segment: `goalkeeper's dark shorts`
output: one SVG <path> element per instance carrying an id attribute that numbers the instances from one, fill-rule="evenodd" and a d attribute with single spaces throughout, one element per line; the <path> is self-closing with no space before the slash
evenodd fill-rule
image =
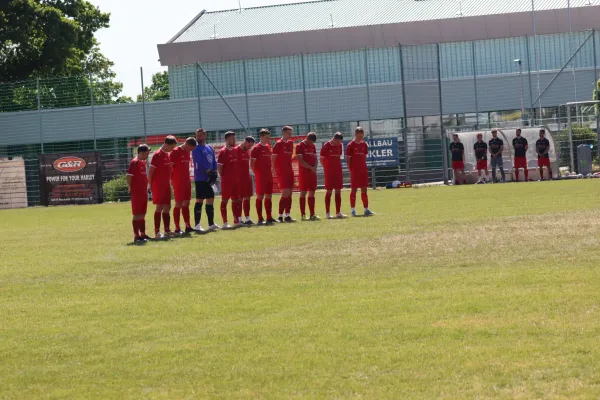
<path id="1" fill-rule="evenodd" d="M 202 200 L 206 199 L 210 199 L 215 197 L 215 194 L 213 189 L 211 185 L 206 181 L 197 181 L 195 183 L 196 199 Z"/>

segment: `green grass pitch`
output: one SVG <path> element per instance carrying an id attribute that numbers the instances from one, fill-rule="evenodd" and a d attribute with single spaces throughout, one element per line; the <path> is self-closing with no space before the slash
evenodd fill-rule
<path id="1" fill-rule="evenodd" d="M 0 211 L 3 231 L 0 249 L 0 399 L 51 398 L 135 399 L 224 398 L 600 398 L 600 180 L 574 181 L 370 191 L 374 217 L 241 229 L 136 246 L 127 245 L 132 241 L 129 204 L 11 210 Z M 348 192 L 344 192 L 344 211 L 349 213 Z M 323 218 L 322 192 L 316 202 Z M 294 215 L 298 217 L 298 199 L 294 197 Z"/>

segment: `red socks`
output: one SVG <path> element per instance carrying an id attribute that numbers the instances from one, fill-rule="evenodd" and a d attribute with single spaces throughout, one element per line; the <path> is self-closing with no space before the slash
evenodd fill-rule
<path id="1" fill-rule="evenodd" d="M 342 200 L 341 193 L 337 192 L 336 191 L 335 196 L 336 210 L 336 214 L 340 214 L 341 212 L 341 206 Z"/>
<path id="2" fill-rule="evenodd" d="M 169 233 L 170 231 L 170 213 L 168 212 L 163 212 L 162 214 L 162 218 L 165 231 L 165 233 Z"/>
<path id="3" fill-rule="evenodd" d="M 262 207 L 262 200 L 260 199 L 256 199 L 255 203 L 258 217 L 260 221 L 261 220 L 265 218 L 263 218 Z M 265 201 L 266 203 L 266 200 Z"/>
<path id="4" fill-rule="evenodd" d="M 160 232 L 161 214 L 160 212 L 155 212 L 154 215 L 154 225 L 155 233 L 156 233 Z"/>
<path id="5" fill-rule="evenodd" d="M 310 216 L 316 215 L 315 214 L 315 197 L 308 197 L 308 203 L 310 212 Z"/>
<path id="6" fill-rule="evenodd" d="M 134 235 L 136 238 L 140 236 L 138 220 L 133 220 L 132 223 Z"/>
<path id="7" fill-rule="evenodd" d="M 287 206 L 287 198 L 281 197 L 279 203 L 279 213 L 280 215 L 284 214 L 286 206 Z"/>
<path id="8" fill-rule="evenodd" d="M 303 216 L 307 214 L 305 214 L 306 208 L 306 197 L 300 197 L 299 204 L 300 202 L 300 207 L 301 215 Z"/>
<path id="9" fill-rule="evenodd" d="M 178 231 L 180 230 L 180 218 L 181 208 L 177 207 L 176 206 L 173 210 L 173 215 L 175 227 L 175 230 Z"/>
<path id="10" fill-rule="evenodd" d="M 183 217 L 184 222 L 186 227 L 187 228 L 191 227 L 190 222 L 190 207 L 188 206 L 183 206 L 181 209 L 181 213 Z"/>
<path id="11" fill-rule="evenodd" d="M 355 191 L 351 191 L 350 196 L 350 205 L 354 210 L 356 203 L 356 193 Z"/>
<path id="12" fill-rule="evenodd" d="M 227 203 L 223 202 L 221 202 L 220 209 L 223 222 L 223 223 L 227 223 L 228 222 L 227 211 Z"/>
<path id="13" fill-rule="evenodd" d="M 518 181 L 519 181 L 519 169 L 515 169 L 515 180 Z"/>
<path id="14" fill-rule="evenodd" d="M 245 217 L 249 217 L 250 215 L 250 208 L 251 210 L 250 204 L 250 200 L 249 198 L 243 200 L 243 205 L 244 215 Z"/>
<path id="15" fill-rule="evenodd" d="M 332 194 L 330 193 L 326 193 L 325 198 L 325 203 L 326 213 L 329 214 L 330 214 L 330 208 L 331 198 Z"/>
<path id="16" fill-rule="evenodd" d="M 272 200 L 271 198 L 267 198 L 266 200 L 265 198 L 265 208 L 267 219 L 271 220 L 272 219 Z"/>
<path id="17" fill-rule="evenodd" d="M 369 202 L 368 198 L 368 194 L 365 192 L 363 193 L 361 193 L 361 197 L 364 208 L 367 209 L 368 207 L 368 202 Z"/>

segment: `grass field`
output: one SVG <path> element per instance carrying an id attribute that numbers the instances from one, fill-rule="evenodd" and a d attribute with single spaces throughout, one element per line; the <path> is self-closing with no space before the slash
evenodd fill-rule
<path id="1" fill-rule="evenodd" d="M 242 229 L 133 247 L 128 204 L 0 211 L 4 237 L 0 244 L 0 398 L 276 398 L 596 398 L 600 397 L 600 180 L 371 191 L 371 203 L 377 217 Z M 317 203 L 322 215 L 322 193 Z"/>

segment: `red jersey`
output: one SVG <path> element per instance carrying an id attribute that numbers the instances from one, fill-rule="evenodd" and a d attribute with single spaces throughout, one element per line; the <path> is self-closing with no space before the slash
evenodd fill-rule
<path id="1" fill-rule="evenodd" d="M 343 151 L 342 145 L 334 145 L 328 140 L 323 146 L 319 155 L 325 159 L 323 164 L 326 172 L 333 173 L 339 172 L 341 174 L 342 171 L 341 158 Z"/>
<path id="2" fill-rule="evenodd" d="M 135 157 L 131 162 L 127 171 L 127 175 L 132 176 L 132 180 L 131 189 L 132 194 L 147 193 L 148 188 L 147 167 L 146 161 L 142 161 Z"/>
<path id="3" fill-rule="evenodd" d="M 252 148 L 251 154 L 251 158 L 256 160 L 255 167 L 255 174 L 258 176 L 267 176 L 271 175 L 272 163 L 271 157 L 272 155 L 270 145 L 263 145 L 259 143 Z"/>
<path id="4" fill-rule="evenodd" d="M 250 176 L 250 152 L 247 150 L 243 150 L 240 144 L 233 149 L 234 153 L 236 165 L 236 176 L 241 178 L 245 177 Z"/>
<path id="5" fill-rule="evenodd" d="M 294 144 L 290 139 L 286 142 L 281 139 L 279 139 L 275 144 L 273 148 L 273 154 L 277 155 L 276 164 L 276 170 L 283 173 L 288 172 L 293 172 L 292 165 L 292 161 L 294 149 Z"/>
<path id="6" fill-rule="evenodd" d="M 235 153 L 235 149 L 230 149 L 224 146 L 220 151 L 218 157 L 217 164 L 222 166 L 222 180 L 226 181 L 229 183 L 234 182 L 236 174 L 235 168 L 236 160 Z"/>
<path id="7" fill-rule="evenodd" d="M 307 164 L 312 166 L 316 166 L 316 148 L 314 143 L 309 143 L 306 141 L 301 141 L 296 147 L 296 155 L 302 155 L 304 160 Z M 301 165 L 300 165 L 301 170 L 307 169 Z"/>
<path id="8" fill-rule="evenodd" d="M 346 157 L 351 157 L 351 163 L 349 167 L 350 170 L 353 171 L 368 170 L 367 166 L 368 144 L 364 141 L 359 143 L 353 140 L 347 145 L 346 152 Z"/>
<path id="9" fill-rule="evenodd" d="M 155 171 L 154 170 L 153 180 L 152 184 L 163 184 L 170 187 L 170 184 L 172 172 L 172 164 L 170 158 L 169 153 L 165 152 L 161 149 L 158 149 L 153 155 L 151 162 L 151 167 L 154 167 Z"/>
<path id="10" fill-rule="evenodd" d="M 172 181 L 174 186 L 178 184 L 186 184 L 191 181 L 190 174 L 190 152 L 184 150 L 182 146 L 177 146 L 170 154 L 170 159 L 172 163 Z"/>

